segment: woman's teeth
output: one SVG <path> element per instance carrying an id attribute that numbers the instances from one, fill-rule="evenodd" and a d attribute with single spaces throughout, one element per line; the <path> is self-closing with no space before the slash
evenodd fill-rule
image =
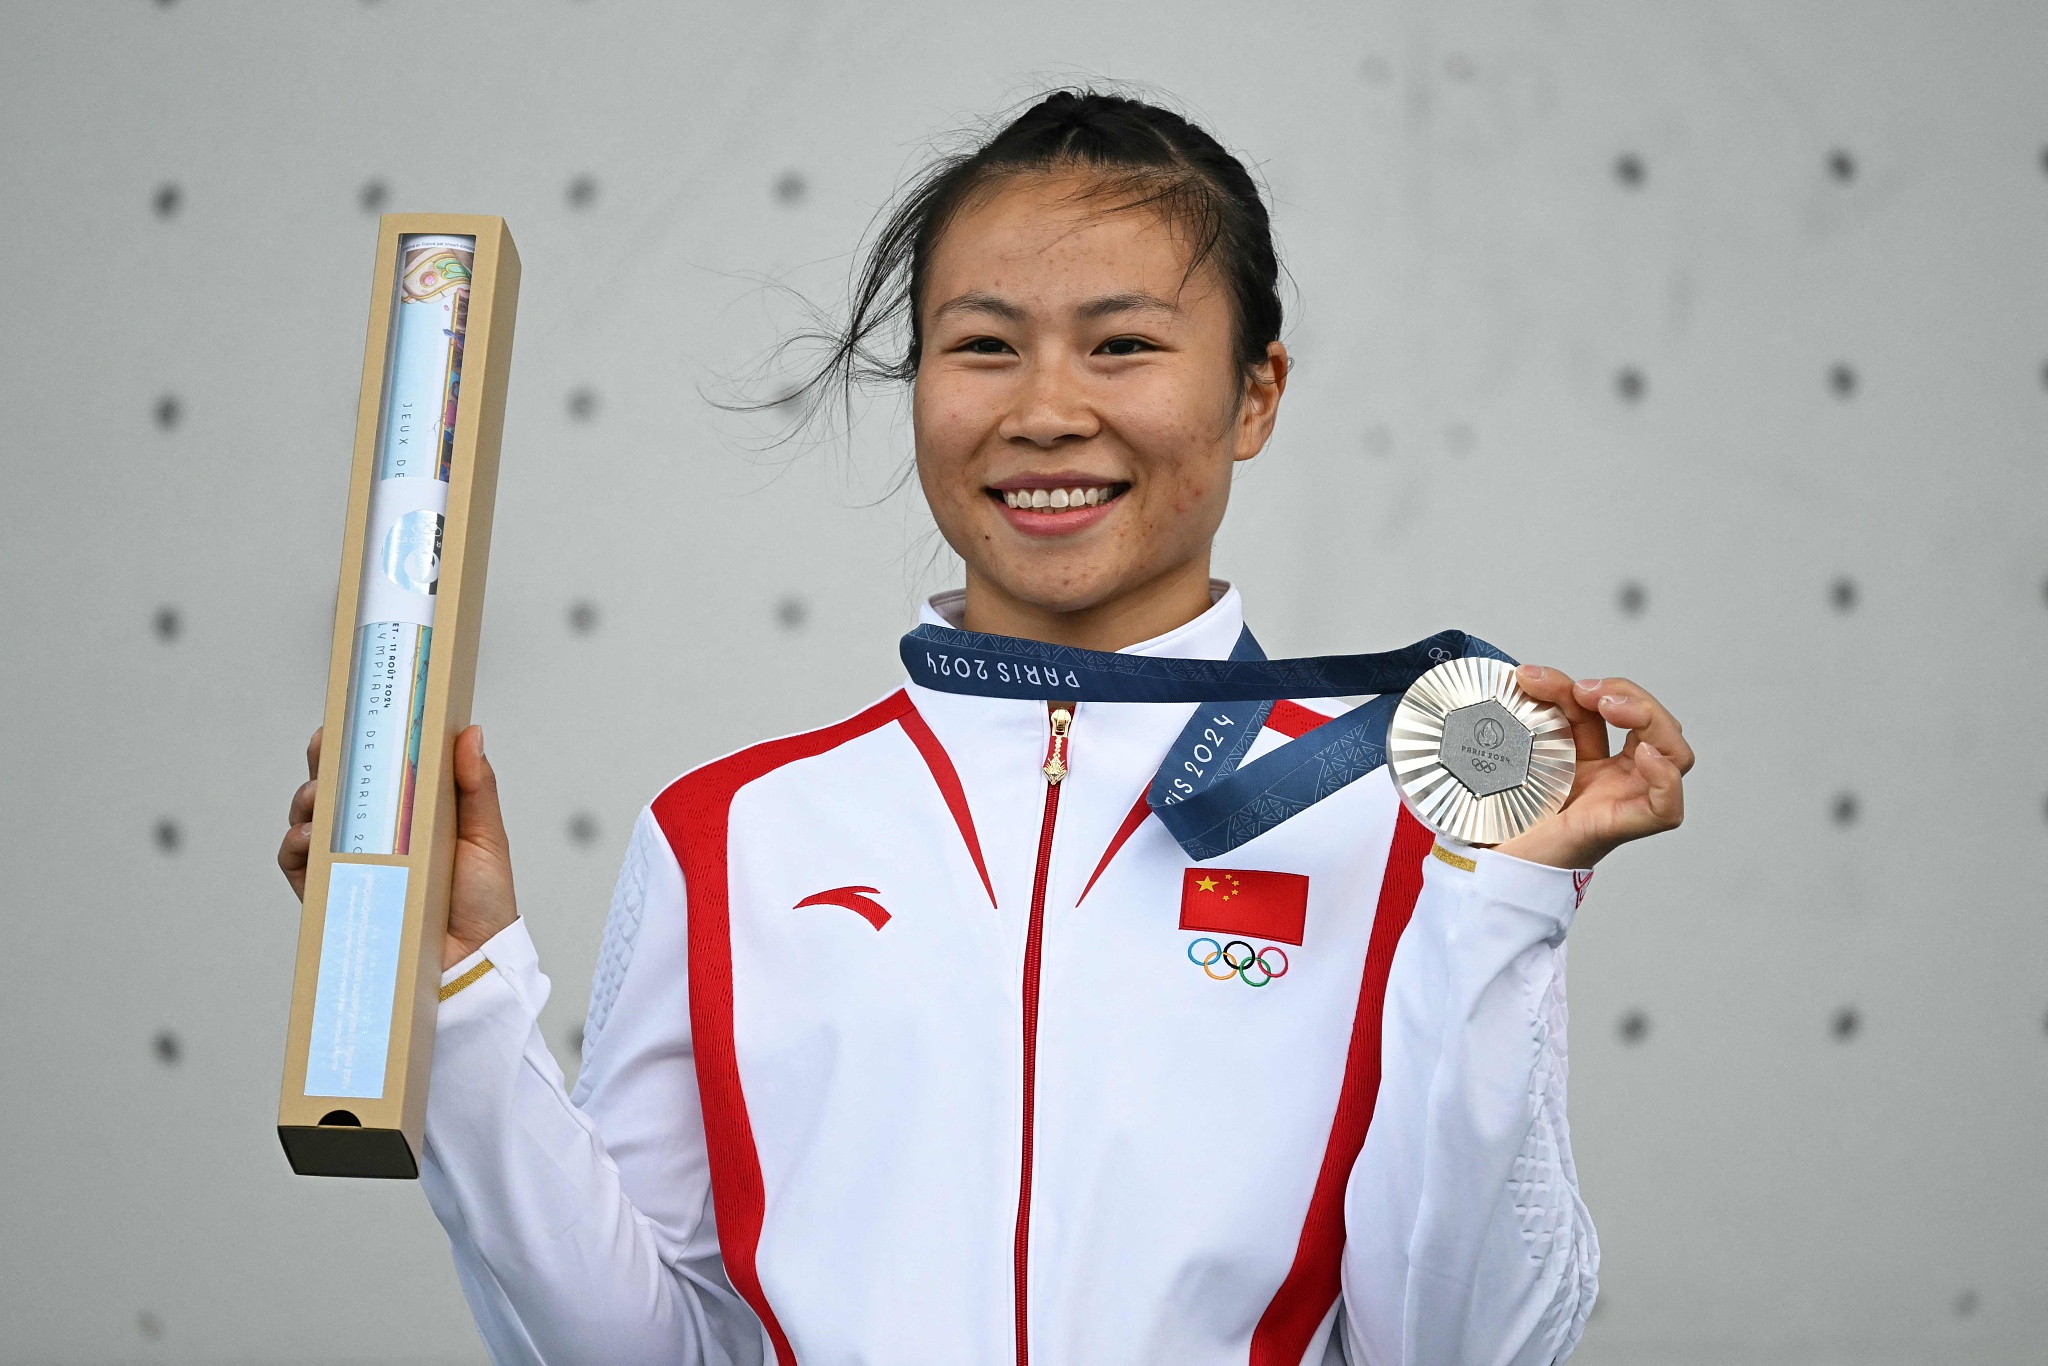
<path id="1" fill-rule="evenodd" d="M 1004 491 L 1004 499 L 1008 507 L 1033 510 L 1060 509 L 1096 506 L 1110 499 L 1110 488 L 1098 486 L 1089 488 L 1017 490 Z"/>

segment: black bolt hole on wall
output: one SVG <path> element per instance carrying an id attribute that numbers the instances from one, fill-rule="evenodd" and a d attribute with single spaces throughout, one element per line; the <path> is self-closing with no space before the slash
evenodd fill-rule
<path id="1" fill-rule="evenodd" d="M 160 220 L 168 220 L 175 216 L 181 207 L 183 196 L 179 186 L 171 182 L 166 182 L 158 187 L 151 200 L 154 213 Z"/>
<path id="2" fill-rule="evenodd" d="M 1834 823 L 1842 827 L 1851 826 L 1859 816 L 1859 801 L 1853 793 L 1843 792 L 1834 797 L 1831 809 L 1831 817 Z"/>
<path id="3" fill-rule="evenodd" d="M 153 1340 L 163 1337 L 164 1327 L 161 1317 L 150 1311 L 144 1310 L 139 1312 L 136 1317 L 137 1330 L 143 1337 Z M 171 0 L 158 0 L 159 6 L 166 6 Z"/>
<path id="4" fill-rule="evenodd" d="M 358 193 L 358 202 L 364 212 L 374 214 L 381 212 L 389 198 L 388 186 L 382 179 L 372 178 L 363 184 Z"/>
<path id="5" fill-rule="evenodd" d="M 324 1114 L 319 1121 L 319 1126 L 361 1127 L 361 1123 L 357 1116 L 347 1110 L 337 1109 Z"/>
<path id="6" fill-rule="evenodd" d="M 1645 182 L 1647 174 L 1646 166 L 1642 159 L 1634 153 L 1623 153 L 1614 162 L 1614 173 L 1618 181 L 1624 186 L 1630 188 L 1638 188 Z"/>
<path id="7" fill-rule="evenodd" d="M 1618 1033 L 1623 1042 L 1631 1045 L 1639 1043 L 1646 1039 L 1649 1029 L 1649 1022 L 1646 1014 L 1638 1009 L 1626 1012 L 1618 1022 Z"/>
<path id="8" fill-rule="evenodd" d="M 1617 594 L 1617 605 L 1623 614 L 1629 616 L 1639 616 L 1646 607 L 1647 599 L 1646 591 L 1640 583 L 1629 581 L 1621 585 Z"/>
<path id="9" fill-rule="evenodd" d="M 591 420 L 596 413 L 598 406 L 598 396 L 593 388 L 581 387 L 569 392 L 566 401 L 566 411 L 573 420 L 584 422 Z"/>
<path id="10" fill-rule="evenodd" d="M 153 420 L 161 430 L 170 431 L 176 427 L 182 415 L 182 405 L 175 395 L 165 394 L 156 401 L 152 411 Z"/>
<path id="11" fill-rule="evenodd" d="M 577 845 L 587 846 L 594 842 L 599 834 L 598 825 L 594 817 L 587 813 L 576 813 L 569 818 L 566 828 L 569 839 Z"/>
<path id="12" fill-rule="evenodd" d="M 779 600 L 775 608 L 775 617 L 778 625 L 784 630 L 793 631 L 800 629 L 807 621 L 809 614 L 809 606 L 803 598 L 795 595 L 788 595 Z"/>
<path id="13" fill-rule="evenodd" d="M 182 626 L 181 615 L 174 606 L 165 605 L 158 608 L 152 620 L 153 629 L 159 640 L 168 643 L 173 641 L 179 636 Z"/>
<path id="14" fill-rule="evenodd" d="M 793 207 L 801 203 L 808 193 L 808 186 L 804 176 L 798 171 L 793 169 L 784 171 L 773 184 L 773 194 L 777 201 L 785 207 Z"/>
<path id="15" fill-rule="evenodd" d="M 1861 1022 L 1859 1013 L 1854 1006 L 1844 1006 L 1837 1010 L 1831 1020 L 1830 1029 L 1836 1040 L 1845 1042 L 1853 1039 L 1860 1029 Z"/>
<path id="16" fill-rule="evenodd" d="M 1847 399 L 1854 396 L 1858 383 L 1858 376 L 1854 368 L 1844 363 L 1838 363 L 1829 370 L 1828 382 L 1831 389 L 1838 398 Z"/>
<path id="17" fill-rule="evenodd" d="M 1626 402 L 1633 403 L 1641 400 L 1646 393 L 1647 381 L 1642 372 L 1634 367 L 1625 367 L 1617 373 L 1615 382 L 1617 393 Z"/>
<path id="18" fill-rule="evenodd" d="M 567 614 L 567 618 L 570 629 L 578 635 L 591 635 L 599 625 L 600 613 L 596 605 L 588 600 L 578 600 L 570 605 Z"/>
<path id="19" fill-rule="evenodd" d="M 174 1066 L 182 1059 L 182 1043 L 173 1031 L 166 1029 L 158 1032 L 152 1039 L 152 1051 L 157 1060 L 165 1066 Z"/>
<path id="20" fill-rule="evenodd" d="M 1858 598 L 1858 589 L 1854 580 L 1845 575 L 1834 580 L 1829 589 L 1829 599 L 1832 606 L 1837 613 L 1847 613 L 1855 608 Z"/>
<path id="21" fill-rule="evenodd" d="M 1854 156 L 1846 149 L 1838 148 L 1831 151 L 1827 159 L 1827 165 L 1829 172 L 1837 182 L 1848 183 L 1856 177 L 1857 165 Z"/>
<path id="22" fill-rule="evenodd" d="M 172 820 L 167 818 L 161 820 L 155 825 L 153 833 L 154 840 L 159 850 L 167 854 L 177 852 L 181 845 L 182 839 L 180 827 Z"/>
<path id="23" fill-rule="evenodd" d="M 597 198 L 598 188 L 595 178 L 588 174 L 580 174 L 573 178 L 565 188 L 565 200 L 572 209 L 580 210 L 589 208 Z"/>

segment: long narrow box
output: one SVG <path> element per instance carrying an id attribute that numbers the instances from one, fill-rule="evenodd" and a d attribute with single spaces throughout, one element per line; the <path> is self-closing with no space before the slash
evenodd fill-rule
<path id="1" fill-rule="evenodd" d="M 469 723 L 520 272 L 519 259 L 503 220 L 492 216 L 384 215 L 380 225 L 308 866 L 277 1128 L 293 1171 L 311 1175 L 416 1178 L 425 1116 L 455 839 L 453 738 Z"/>

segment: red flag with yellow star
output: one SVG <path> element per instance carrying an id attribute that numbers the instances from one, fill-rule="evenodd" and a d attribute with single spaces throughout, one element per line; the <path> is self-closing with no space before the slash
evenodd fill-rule
<path id="1" fill-rule="evenodd" d="M 1180 929 L 1228 934 L 1296 945 L 1303 944 L 1309 878 L 1303 875 L 1278 872 L 1192 867 L 1184 871 L 1180 916 Z"/>

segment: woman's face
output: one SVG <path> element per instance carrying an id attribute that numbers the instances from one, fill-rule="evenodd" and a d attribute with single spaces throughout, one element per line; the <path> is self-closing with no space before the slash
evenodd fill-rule
<path id="1" fill-rule="evenodd" d="M 1212 267 L 1187 275 L 1187 247 L 1175 227 L 1150 209 L 1121 210 L 1084 196 L 1090 182 L 1070 175 L 1036 174 L 1017 177 L 957 214 L 932 252 L 921 307 L 923 344 L 914 393 L 914 429 L 919 479 L 942 534 L 967 564 L 969 626 L 1006 633 L 1069 637 L 1060 620 L 1077 613 L 1142 629 L 1165 610 L 1167 630 L 1207 606 L 1208 548 L 1225 512 L 1233 462 L 1256 456 L 1269 436 L 1285 378 L 1286 352 L 1275 342 L 1261 374 L 1246 384 L 1233 351 L 1233 307 Z"/>

